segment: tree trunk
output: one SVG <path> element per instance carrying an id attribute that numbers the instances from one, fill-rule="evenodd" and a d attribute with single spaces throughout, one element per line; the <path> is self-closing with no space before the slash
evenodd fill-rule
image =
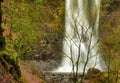
<path id="1" fill-rule="evenodd" d="M 2 21 L 2 13 L 1 4 L 3 1 L 4 0 L 0 0 L 0 50 L 2 50 L 3 49 L 5 44 L 5 40 L 2 34 L 3 30 L 1 25 Z"/>

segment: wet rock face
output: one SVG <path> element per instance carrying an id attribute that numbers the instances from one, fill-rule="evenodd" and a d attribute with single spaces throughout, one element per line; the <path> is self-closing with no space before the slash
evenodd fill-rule
<path id="1" fill-rule="evenodd" d="M 39 40 L 37 44 L 36 43 L 36 47 L 34 52 L 35 53 L 31 55 L 32 59 L 40 61 L 39 60 L 47 61 L 45 60 L 56 60 L 57 61 L 61 59 L 62 57 L 62 37 L 59 37 L 59 36 L 52 33 L 50 33 L 48 32 L 46 37 L 42 40 Z M 28 57 L 29 59 L 29 56 Z"/>

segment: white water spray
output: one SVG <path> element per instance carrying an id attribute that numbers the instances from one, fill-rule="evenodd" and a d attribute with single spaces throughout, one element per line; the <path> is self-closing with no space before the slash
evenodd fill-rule
<path id="1" fill-rule="evenodd" d="M 83 72 L 85 67 L 85 72 L 90 68 L 94 67 L 95 68 L 100 69 L 101 71 L 105 68 L 101 67 L 104 65 L 104 61 L 103 61 L 99 52 L 98 41 L 98 32 L 99 16 L 100 4 L 100 0 L 66 0 L 65 20 L 65 37 L 63 43 L 63 52 L 64 56 L 61 64 L 58 68 L 53 71 L 56 72 L 72 72 L 72 71 L 76 72 L 78 68 L 78 72 Z"/>

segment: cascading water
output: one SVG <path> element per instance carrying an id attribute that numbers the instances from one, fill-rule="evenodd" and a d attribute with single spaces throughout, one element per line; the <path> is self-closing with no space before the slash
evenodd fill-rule
<path id="1" fill-rule="evenodd" d="M 101 66 L 104 65 L 104 61 L 103 61 L 99 52 L 98 41 L 98 32 L 99 16 L 100 4 L 100 0 L 66 0 L 65 24 L 65 37 L 63 43 L 63 52 L 64 56 L 61 64 L 59 68 L 54 70 L 54 72 L 73 72 L 71 71 L 77 72 L 81 72 L 85 71 L 85 73 L 88 69 L 93 67 L 101 70 L 105 69 Z"/>

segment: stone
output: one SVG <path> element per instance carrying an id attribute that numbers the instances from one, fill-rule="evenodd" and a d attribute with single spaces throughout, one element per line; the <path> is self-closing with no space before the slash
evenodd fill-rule
<path id="1" fill-rule="evenodd" d="M 93 68 L 89 68 L 86 75 L 85 74 L 85 79 L 90 79 L 99 77 L 101 75 L 101 71 L 99 69 Z"/>

